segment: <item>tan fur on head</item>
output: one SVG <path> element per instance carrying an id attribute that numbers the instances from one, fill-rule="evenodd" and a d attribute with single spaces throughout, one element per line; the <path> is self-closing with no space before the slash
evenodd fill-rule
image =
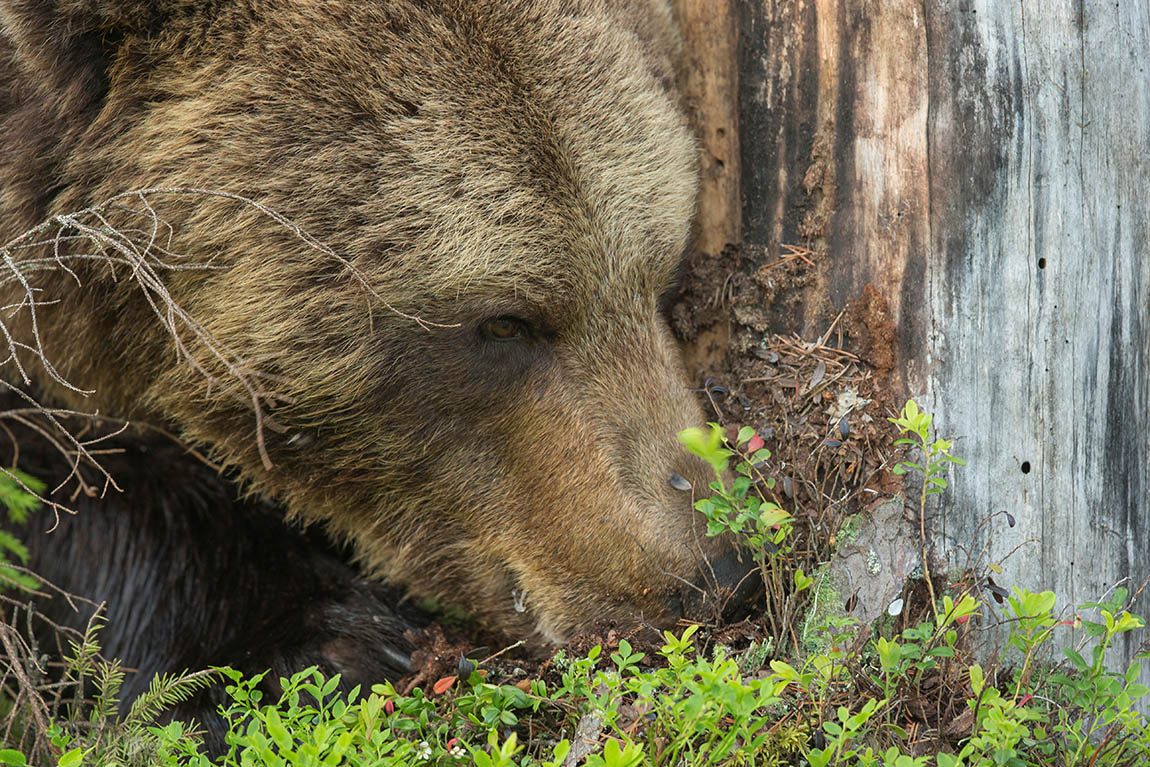
<path id="1" fill-rule="evenodd" d="M 82 289 L 57 273 L 42 286 L 62 302 L 40 316 L 49 350 L 65 377 L 97 392 L 89 401 L 58 391 L 59 400 L 88 409 L 163 420 L 234 467 L 253 488 L 280 497 L 293 513 L 353 542 L 365 566 L 421 595 L 460 604 L 508 631 L 533 631 L 555 641 L 602 617 L 659 617 L 710 551 L 685 494 L 670 488 L 672 471 L 706 487 L 705 467 L 681 452 L 674 435 L 701 420 L 658 308 L 685 245 L 696 192 L 694 145 L 676 101 L 671 53 L 676 40 L 665 3 L 637 0 L 398 0 L 336 3 L 302 0 L 139 3 L 149 22 L 132 25 L 100 3 L 69 2 L 47 34 L 26 0 L 0 0 L 7 41 L 0 44 L 0 142 L 13 149 L 0 158 L 0 223 L 15 234 L 45 215 L 81 208 L 135 187 L 202 187 L 246 195 L 289 217 L 345 258 L 387 305 L 373 299 L 344 268 L 255 211 L 227 198 L 171 199 L 162 213 L 175 227 L 174 251 L 228 268 L 222 271 L 171 271 L 167 290 L 216 338 L 270 378 L 283 401 L 269 413 L 287 432 L 267 436 L 270 472 L 257 454 L 251 409 L 179 359 L 133 286 L 96 266 L 81 274 Z M 70 67 L 97 79 L 63 99 L 43 44 L 68 38 Z M 482 334 L 485 320 L 516 317 L 528 328 L 519 340 L 501 341 Z M 211 372 L 226 377 L 202 347 L 187 339 Z M 427 329 L 402 314 L 441 324 Z"/>

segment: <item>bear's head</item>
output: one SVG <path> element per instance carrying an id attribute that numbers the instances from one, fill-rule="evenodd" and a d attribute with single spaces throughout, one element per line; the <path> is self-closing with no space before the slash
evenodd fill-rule
<path id="1" fill-rule="evenodd" d="M 39 339 L 61 378 L 93 394 L 73 392 L 45 373 L 37 384 L 42 395 L 75 408 L 163 422 L 228 465 L 251 489 L 279 497 L 291 514 L 350 542 L 364 567 L 423 596 L 460 605 L 501 629 L 559 640 L 600 618 L 665 618 L 680 613 L 682 598 L 738 571 L 691 507 L 711 470 L 677 445 L 676 432 L 703 422 L 660 309 L 687 243 L 696 192 L 695 147 L 674 92 L 672 21 L 666 5 L 652 0 L 368 0 L 351 3 L 288 0 L 109 2 L 0 1 L 0 101 L 3 105 L 0 211 L 5 233 L 142 188 L 169 190 L 123 197 L 100 211 L 99 226 L 128 233 L 148 268 L 133 271 L 131 254 L 85 261 L 67 240 L 59 267 L 32 275 Z M 26 306 L 15 327 L 34 346 Z M 24 287 L 13 285 L 7 303 L 20 302 Z"/>

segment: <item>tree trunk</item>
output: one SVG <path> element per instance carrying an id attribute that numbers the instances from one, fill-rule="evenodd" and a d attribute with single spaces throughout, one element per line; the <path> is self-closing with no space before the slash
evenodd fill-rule
<path id="1" fill-rule="evenodd" d="M 954 472 L 935 519 L 940 551 L 986 551 L 985 561 L 1003 562 L 1002 585 L 1056 591 L 1064 608 L 1107 595 L 1120 583 L 1135 591 L 1150 575 L 1147 500 L 1150 495 L 1150 196 L 1150 0 L 1080 0 L 1076 3 L 925 0 L 739 0 L 735 2 L 743 243 L 778 254 L 784 244 L 803 243 L 817 251 L 816 275 L 779 324 L 810 339 L 822 332 L 829 316 L 872 287 L 885 300 L 897 338 L 889 386 L 934 411 L 939 434 L 952 437 L 967 466 Z M 1130 657 L 1146 635 L 1136 632 L 1121 649 Z M 693 51 L 710 43 L 688 34 Z"/>

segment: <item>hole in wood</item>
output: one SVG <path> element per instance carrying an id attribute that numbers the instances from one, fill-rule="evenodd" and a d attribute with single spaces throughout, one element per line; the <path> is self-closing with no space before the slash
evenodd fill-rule
<path id="1" fill-rule="evenodd" d="M 1043 257 L 1038 259 L 1038 268 L 1043 270 L 1046 266 L 1046 259 Z"/>
<path id="2" fill-rule="evenodd" d="M 1021 469 L 1022 473 L 1027 474 L 1031 472 L 1031 466 L 1029 461 L 1023 461 L 1021 465 Z"/>

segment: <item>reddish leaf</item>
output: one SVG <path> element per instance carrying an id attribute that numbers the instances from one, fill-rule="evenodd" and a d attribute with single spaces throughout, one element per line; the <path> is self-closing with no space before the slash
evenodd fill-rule
<path id="1" fill-rule="evenodd" d="M 433 690 L 435 694 L 440 695 L 444 693 L 451 688 L 458 678 L 457 676 L 448 676 L 440 679 L 433 684 Z"/>

